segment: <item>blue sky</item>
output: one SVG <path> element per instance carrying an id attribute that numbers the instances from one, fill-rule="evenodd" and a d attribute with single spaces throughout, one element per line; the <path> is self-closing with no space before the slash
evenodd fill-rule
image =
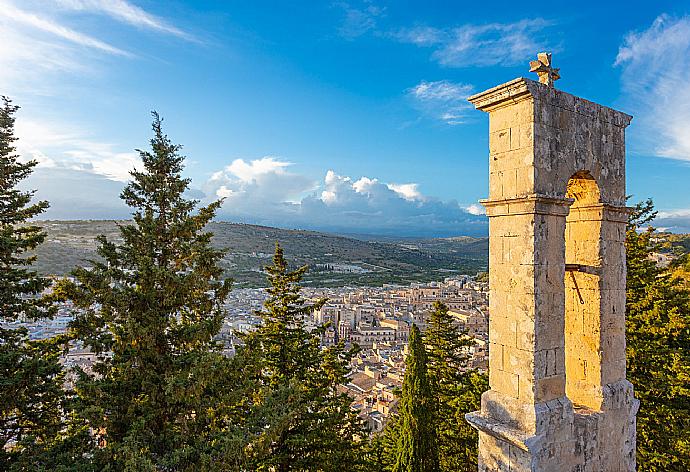
<path id="1" fill-rule="evenodd" d="M 555 2 L 462 2 L 362 1 L 336 2 L 92 0 L 0 0 L 0 91 L 22 106 L 17 125 L 21 155 L 41 162 L 29 184 L 52 203 L 50 218 L 114 218 L 128 215 L 117 197 L 130 169 L 138 164 L 135 149 L 147 146 L 151 109 L 160 111 L 171 139 L 183 144 L 194 195 L 205 201 L 222 196 L 227 198 L 218 219 L 343 232 L 425 235 L 485 234 L 486 222 L 476 201 L 487 196 L 487 116 L 468 105 L 465 97 L 519 76 L 529 76 L 528 63 L 541 50 L 551 50 L 562 77 L 556 87 L 636 116 L 628 132 L 628 192 L 638 199 L 653 197 L 661 214 L 657 225 L 690 232 L 690 75 L 690 2 Z"/>

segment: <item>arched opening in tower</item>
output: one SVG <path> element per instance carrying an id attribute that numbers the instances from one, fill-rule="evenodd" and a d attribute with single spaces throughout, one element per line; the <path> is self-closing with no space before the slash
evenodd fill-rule
<path id="1" fill-rule="evenodd" d="M 566 394 L 576 407 L 598 410 L 600 405 L 601 351 L 600 343 L 601 327 L 601 281 L 600 237 L 601 231 L 600 194 L 598 184 L 588 171 L 575 173 L 568 181 L 566 197 L 574 200 L 566 218 L 565 241 L 565 346 Z"/>

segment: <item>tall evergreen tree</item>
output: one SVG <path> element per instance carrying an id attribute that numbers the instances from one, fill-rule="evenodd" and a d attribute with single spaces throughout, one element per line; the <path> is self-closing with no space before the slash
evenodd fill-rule
<path id="1" fill-rule="evenodd" d="M 690 471 L 690 351 L 690 294 L 684 284 L 667 269 L 657 267 L 650 255 L 659 249 L 654 229 L 648 225 L 655 216 L 652 201 L 647 201 L 637 205 L 631 216 L 626 237 L 627 261 L 627 377 L 635 386 L 635 395 L 642 402 L 637 417 L 637 459 L 639 471 Z"/>
<path id="2" fill-rule="evenodd" d="M 366 449 L 366 461 L 368 466 L 365 470 L 369 472 L 390 472 L 395 466 L 397 459 L 398 440 L 400 436 L 399 421 L 399 415 L 393 414 L 388 418 L 383 430 L 378 434 L 374 434 L 370 439 Z"/>
<path id="3" fill-rule="evenodd" d="M 393 472 L 437 472 L 439 468 L 439 459 L 438 442 L 436 432 L 436 405 L 427 370 L 427 355 L 420 331 L 417 326 L 413 324 L 409 339 L 409 353 L 406 359 L 406 368 L 401 397 L 399 404 L 399 433 L 396 462 L 393 468 Z"/>
<path id="4" fill-rule="evenodd" d="M 233 387 L 229 365 L 220 354 L 214 337 L 219 331 L 224 317 L 223 304 L 231 287 L 219 264 L 224 252 L 211 247 L 211 233 L 204 230 L 220 205 L 218 201 L 196 210 L 198 202 L 184 197 L 190 181 L 182 177 L 184 159 L 179 153 L 181 146 L 172 143 L 163 132 L 160 117 L 153 112 L 151 151 L 139 151 L 144 170 L 131 171 L 132 179 L 120 196 L 133 210 L 133 223 L 119 226 L 122 242 L 109 241 L 104 235 L 98 238 L 98 260 L 92 262 L 92 268 L 77 268 L 73 273 L 75 282 L 64 281 L 57 294 L 73 301 L 78 313 L 71 327 L 76 337 L 100 357 L 94 368 L 95 376 L 82 374 L 77 386 L 80 402 L 80 414 L 94 432 L 101 446 L 93 451 L 94 467 L 108 470 L 202 470 L 211 468 L 208 448 L 220 441 L 218 435 L 232 423 L 232 406 L 224 403 L 222 396 Z"/>
<path id="5" fill-rule="evenodd" d="M 42 467 L 40 455 L 58 442 L 62 424 L 64 393 L 62 389 L 63 376 L 58 360 L 66 342 L 64 335 L 41 341 L 31 341 L 25 328 L 15 329 L 6 325 L 0 325 L 0 469 L 6 470 L 18 464 L 33 464 L 36 469 Z M 53 311 L 39 295 L 51 284 L 50 280 L 39 276 L 30 267 L 36 258 L 29 253 L 44 241 L 46 235 L 40 227 L 28 221 L 47 210 L 48 202 L 31 203 L 34 193 L 20 190 L 17 185 L 29 176 L 35 166 L 36 161 L 20 162 L 16 152 L 14 130 L 16 107 L 7 97 L 3 97 L 0 112 L 0 321 L 4 323 L 20 320 L 30 320 L 52 315 Z"/>
<path id="6" fill-rule="evenodd" d="M 263 321 L 262 326 L 245 337 L 245 345 L 241 353 L 254 359 L 253 371 L 256 377 L 258 387 L 254 395 L 254 403 L 250 422 L 255 427 L 256 439 L 249 447 L 255 452 L 253 461 L 250 465 L 251 470 L 298 471 L 304 470 L 323 471 L 354 470 L 359 466 L 362 431 L 356 416 L 350 407 L 351 398 L 339 388 L 345 383 L 350 359 L 354 351 L 344 351 L 342 344 L 323 349 L 319 346 L 323 328 L 309 332 L 305 327 L 305 320 L 324 300 L 311 305 L 302 297 L 300 282 L 308 267 L 290 270 L 281 247 L 277 245 L 272 265 L 266 268 L 269 284 L 264 310 L 257 312 Z"/>
<path id="7" fill-rule="evenodd" d="M 488 380 L 486 375 L 470 368 L 468 364 L 470 360 L 468 348 L 474 345 L 475 341 L 463 330 L 459 328 L 448 311 L 447 306 L 440 302 L 435 302 L 424 336 L 428 358 L 428 375 L 434 398 L 436 409 L 436 428 L 439 446 L 439 457 L 440 469 L 444 471 L 474 471 L 477 467 L 477 454 L 478 440 L 477 433 L 464 419 L 464 414 L 479 409 L 481 394 L 488 389 Z"/>

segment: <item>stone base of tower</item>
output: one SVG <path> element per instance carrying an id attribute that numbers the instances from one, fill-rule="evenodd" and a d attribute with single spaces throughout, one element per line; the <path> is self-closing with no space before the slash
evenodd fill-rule
<path id="1" fill-rule="evenodd" d="M 636 418 L 639 402 L 633 395 L 632 386 L 626 379 L 603 387 L 604 404 L 601 411 L 592 411 L 576 407 L 565 397 L 538 404 L 520 404 L 514 399 L 493 391 L 486 392 L 482 397 L 482 411 L 466 414 L 466 418 L 479 432 L 479 472 L 634 472 L 636 468 L 635 452 L 636 442 Z"/>
<path id="2" fill-rule="evenodd" d="M 576 407 L 574 411 L 574 429 L 573 433 L 576 440 L 574 455 L 577 464 L 580 468 L 574 470 L 585 472 L 594 472 L 598 471 L 609 472 L 634 472 L 636 468 L 636 415 L 639 408 L 639 401 L 634 396 L 632 384 L 625 379 L 603 387 L 603 403 L 601 411 L 593 411 Z"/>
<path id="3" fill-rule="evenodd" d="M 466 419 L 479 431 L 479 472 L 500 471 L 521 472 L 544 471 L 568 471 L 572 468 L 564 468 L 564 460 L 569 461 L 576 444 L 573 435 L 574 415 L 572 403 L 565 397 L 537 404 L 524 404 L 513 398 L 494 391 L 488 391 L 482 395 L 482 411 L 466 415 Z"/>

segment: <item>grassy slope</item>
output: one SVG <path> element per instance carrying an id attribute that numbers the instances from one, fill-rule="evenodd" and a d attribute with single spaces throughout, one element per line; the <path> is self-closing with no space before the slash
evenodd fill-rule
<path id="1" fill-rule="evenodd" d="M 264 278 L 259 269 L 268 264 L 277 240 L 284 246 L 287 257 L 297 265 L 307 264 L 315 268 L 317 264 L 349 264 L 362 267 L 371 271 L 363 274 L 345 274 L 322 270 L 312 270 L 307 278 L 310 283 L 321 286 L 354 284 L 359 285 L 378 285 L 384 283 L 436 280 L 449 273 L 474 273 L 487 268 L 488 240 L 463 237 L 442 239 L 366 240 L 309 231 L 291 230 L 232 223 L 213 223 L 209 228 L 214 234 L 214 245 L 230 249 L 223 263 L 229 275 L 242 285 L 262 285 Z M 95 257 L 95 235 L 104 234 L 110 239 L 120 239 L 115 221 L 41 221 L 48 233 L 47 242 L 39 248 L 37 267 L 43 274 L 67 274 L 75 265 L 88 265 L 88 259 Z"/>

